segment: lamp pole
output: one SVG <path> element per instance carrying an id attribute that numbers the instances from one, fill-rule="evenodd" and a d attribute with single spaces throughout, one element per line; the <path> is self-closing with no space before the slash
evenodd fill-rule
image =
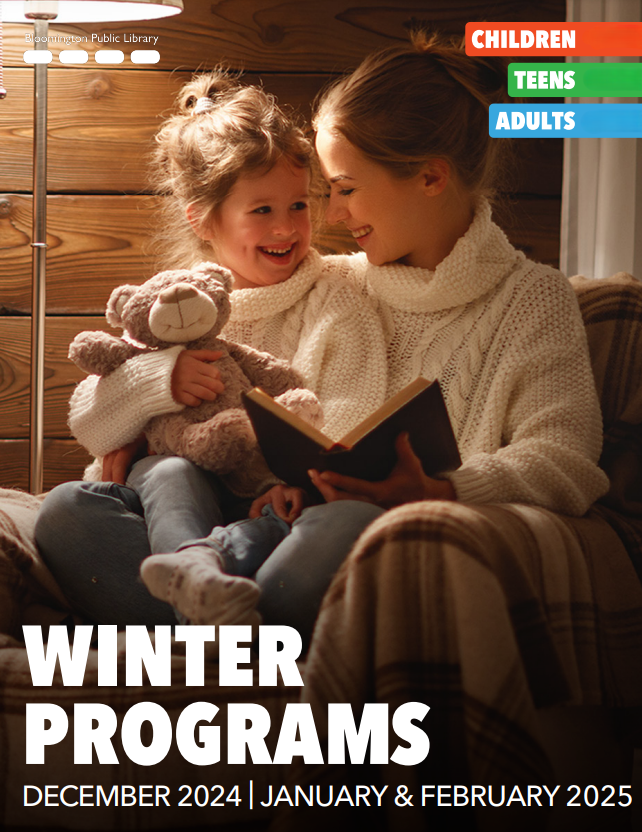
<path id="1" fill-rule="evenodd" d="M 32 493 L 41 493 L 43 488 L 44 398 L 45 354 L 46 270 L 47 126 L 47 61 L 34 61 L 33 191 L 32 244 L 32 295 L 30 414 L 29 486 Z M 86 0 L 82 2 L 66 0 L 0 0 L 0 21 L 34 23 L 35 50 L 48 50 L 47 40 L 49 21 L 54 19 L 59 23 L 82 22 L 113 22 L 127 19 L 142 20 L 165 17 L 180 13 L 183 8 L 183 0 Z M 6 94 L 2 85 L 0 40 L 0 99 Z"/>
<path id="2" fill-rule="evenodd" d="M 30 491 L 35 494 L 43 491 L 44 379 L 46 288 L 46 248 L 47 146 L 47 63 L 35 62 L 34 71 L 33 207 L 32 236 L 32 301 L 31 344 L 30 415 Z M 51 16 L 34 18 L 34 37 L 36 50 L 47 50 L 48 22 Z"/>

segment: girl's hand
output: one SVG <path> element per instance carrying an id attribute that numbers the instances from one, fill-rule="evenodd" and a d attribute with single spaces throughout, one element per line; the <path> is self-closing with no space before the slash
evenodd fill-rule
<path id="1" fill-rule="evenodd" d="M 456 500 L 456 494 L 452 485 L 448 480 L 436 480 L 425 475 L 420 461 L 413 451 L 408 438 L 408 434 L 404 433 L 397 438 L 395 445 L 397 453 L 397 463 L 387 479 L 379 482 L 371 482 L 341 475 L 327 471 L 320 474 L 316 471 L 309 471 L 312 482 L 327 502 L 350 499 L 358 500 L 374 503 L 386 509 L 409 502 L 435 499 L 446 500 Z"/>
<path id="2" fill-rule="evenodd" d="M 203 349 L 204 350 L 183 350 L 179 355 L 172 373 L 171 382 L 171 392 L 173 397 L 178 403 L 193 407 L 200 405 L 203 400 L 214 401 L 218 395 L 224 391 L 225 387 L 220 378 L 220 371 L 211 363 L 222 357 L 223 352 Z"/>
<path id="3" fill-rule="evenodd" d="M 135 457 L 145 455 L 140 453 L 146 445 L 146 439 L 143 433 L 139 437 L 122 448 L 116 450 L 109 453 L 103 458 L 102 469 L 102 481 L 109 482 L 114 482 L 123 485 L 125 485 L 128 474 Z"/>
<path id="4" fill-rule="evenodd" d="M 308 503 L 308 496 L 305 491 L 299 488 L 282 485 L 276 485 L 255 500 L 250 508 L 249 517 L 253 519 L 261 516 L 262 508 L 266 505 L 271 504 L 277 516 L 289 524 L 299 517 L 303 509 Z"/>

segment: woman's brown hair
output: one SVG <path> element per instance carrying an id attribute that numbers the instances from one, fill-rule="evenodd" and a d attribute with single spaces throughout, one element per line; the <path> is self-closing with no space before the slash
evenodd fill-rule
<path id="1" fill-rule="evenodd" d="M 400 178 L 413 176 L 429 158 L 439 158 L 448 161 L 461 182 L 472 194 L 491 195 L 501 170 L 507 141 L 489 137 L 488 108 L 491 103 L 506 101 L 506 63 L 503 59 L 469 57 L 464 54 L 463 43 L 418 31 L 413 33 L 410 44 L 384 49 L 366 58 L 354 72 L 334 83 L 322 96 L 316 107 L 314 127 L 337 131 L 368 158 L 381 165 Z"/>
<path id="2" fill-rule="evenodd" d="M 297 166 L 310 168 L 313 152 L 309 140 L 293 119 L 279 108 L 274 98 L 260 87 L 245 85 L 221 69 L 197 75 L 180 90 L 176 100 L 177 112 L 164 123 L 156 136 L 156 147 L 152 160 L 151 179 L 154 190 L 165 197 L 155 241 L 155 255 L 165 268 L 176 266 L 187 267 L 203 259 L 212 259 L 212 246 L 195 235 L 186 217 L 187 206 L 191 206 L 194 213 L 206 227 L 215 219 L 216 212 L 240 177 L 268 172 L 282 158 Z"/>

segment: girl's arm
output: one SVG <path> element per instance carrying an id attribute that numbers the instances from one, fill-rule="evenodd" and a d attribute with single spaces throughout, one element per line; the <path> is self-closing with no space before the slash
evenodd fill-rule
<path id="1" fill-rule="evenodd" d="M 197 405 L 204 399 L 212 400 L 223 388 L 216 367 L 207 362 L 216 360 L 220 353 L 209 351 L 185 351 L 181 345 L 131 359 L 106 377 L 90 375 L 75 388 L 70 401 L 69 424 L 72 434 L 92 455 L 101 457 L 134 441 L 151 418 L 157 415 L 179 411 L 184 407 Z"/>

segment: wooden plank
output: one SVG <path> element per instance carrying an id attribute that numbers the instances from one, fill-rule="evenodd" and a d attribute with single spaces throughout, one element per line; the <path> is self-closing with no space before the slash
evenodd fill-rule
<path id="1" fill-rule="evenodd" d="M 158 200 L 148 197 L 85 196 L 49 196 L 48 203 L 47 308 L 48 314 L 102 314 L 112 289 L 125 282 L 139 283 L 153 273 L 149 239 Z M 0 196 L 0 311 L 7 313 L 29 313 L 31 304 L 31 197 L 6 194 Z M 354 240 L 344 229 L 322 229 L 315 239 L 326 253 L 355 249 Z"/>
<path id="2" fill-rule="evenodd" d="M 45 348 L 45 413 L 44 432 L 47 437 L 64 438 L 70 436 L 66 422 L 69 398 L 75 384 L 86 376 L 67 357 L 68 345 L 75 335 L 82 330 L 93 329 L 111 330 L 104 318 L 76 317 L 48 318 L 46 325 Z M 29 433 L 30 353 L 30 318 L 0 317 L 0 438 L 18 438 L 27 437 Z"/>
<path id="3" fill-rule="evenodd" d="M 102 314 L 111 289 L 125 282 L 139 282 L 153 274 L 150 262 L 143 249 L 149 237 L 153 214 L 159 201 L 145 197 L 102 196 L 98 197 L 74 196 L 49 196 L 48 200 L 47 307 L 49 313 L 80 312 Z M 31 196 L 0 195 L 0 305 L 7 311 L 29 312 L 31 304 Z"/>
<path id="4" fill-rule="evenodd" d="M 85 314 L 102 315 L 111 290 L 124 282 L 139 283 L 154 273 L 149 238 L 158 201 L 148 197 L 83 196 L 49 196 L 48 202 L 47 310 L 49 314 Z M 31 197 L 0 194 L 0 313 L 29 313 L 31 302 Z M 559 197 L 552 199 L 514 198 L 499 215 L 499 221 L 513 243 L 522 248 L 534 259 L 551 263 L 557 263 L 559 247 Z M 323 254 L 358 250 L 356 243 L 343 226 L 321 227 L 314 240 Z M 2 214 L 3 204 L 7 210 Z"/>
<path id="5" fill-rule="evenodd" d="M 50 45 L 57 67 L 60 48 L 82 48 L 90 52 L 90 61 L 98 48 L 120 48 L 128 56 L 120 66 L 123 70 L 132 67 L 129 57 L 132 48 L 156 48 L 162 59 L 153 68 L 182 69 L 210 68 L 222 61 L 234 67 L 275 72 L 334 72 L 355 66 L 366 54 L 382 46 L 407 39 L 408 30 L 416 21 L 448 33 L 463 33 L 466 21 L 473 20 L 549 21 L 565 20 L 565 3 L 561 0 L 532 0 L 516 4 L 510 0 L 497 0 L 492 4 L 479 0 L 422 0 L 291 0 L 220 0 L 213 2 L 186 0 L 184 13 L 169 19 L 132 24 L 100 25 L 50 26 L 50 36 L 74 35 L 89 40 L 69 46 L 51 41 Z M 33 33 L 30 25 L 5 25 L 4 52 L 6 65 L 23 66 L 23 51 L 31 46 L 25 43 L 25 37 Z M 159 37 L 158 44 L 139 46 L 125 41 L 125 35 Z M 113 35 L 111 44 L 92 41 L 105 34 Z"/>
<path id="6" fill-rule="evenodd" d="M 499 201 L 494 213 L 496 222 L 502 227 L 513 245 L 523 251 L 531 259 L 559 268 L 560 233 L 561 199 L 517 199 L 507 198 Z"/>
<path id="7" fill-rule="evenodd" d="M 82 479 L 83 471 L 91 459 L 88 453 L 73 440 L 44 439 L 43 484 L 45 492 L 63 482 Z M 0 440 L 0 487 L 28 489 L 29 452 L 28 441 L 20 438 L 20 440 Z"/>
<path id="8" fill-rule="evenodd" d="M 48 72 L 48 157 L 47 180 L 49 192 L 66 192 L 136 194 L 148 191 L 148 159 L 153 147 L 153 136 L 172 107 L 175 96 L 182 84 L 191 77 L 189 73 L 149 72 L 132 70 L 126 72 L 98 69 L 54 70 Z M 2 105 L 0 125 L 0 189 L 13 192 L 32 191 L 32 140 L 33 70 L 8 68 L 5 72 L 5 85 L 10 92 Z M 281 103 L 291 106 L 307 119 L 310 115 L 310 104 L 330 77 L 325 75 L 283 76 L 270 74 L 263 78 L 248 74 L 247 83 L 263 82 L 265 89 L 275 95 Z"/>

